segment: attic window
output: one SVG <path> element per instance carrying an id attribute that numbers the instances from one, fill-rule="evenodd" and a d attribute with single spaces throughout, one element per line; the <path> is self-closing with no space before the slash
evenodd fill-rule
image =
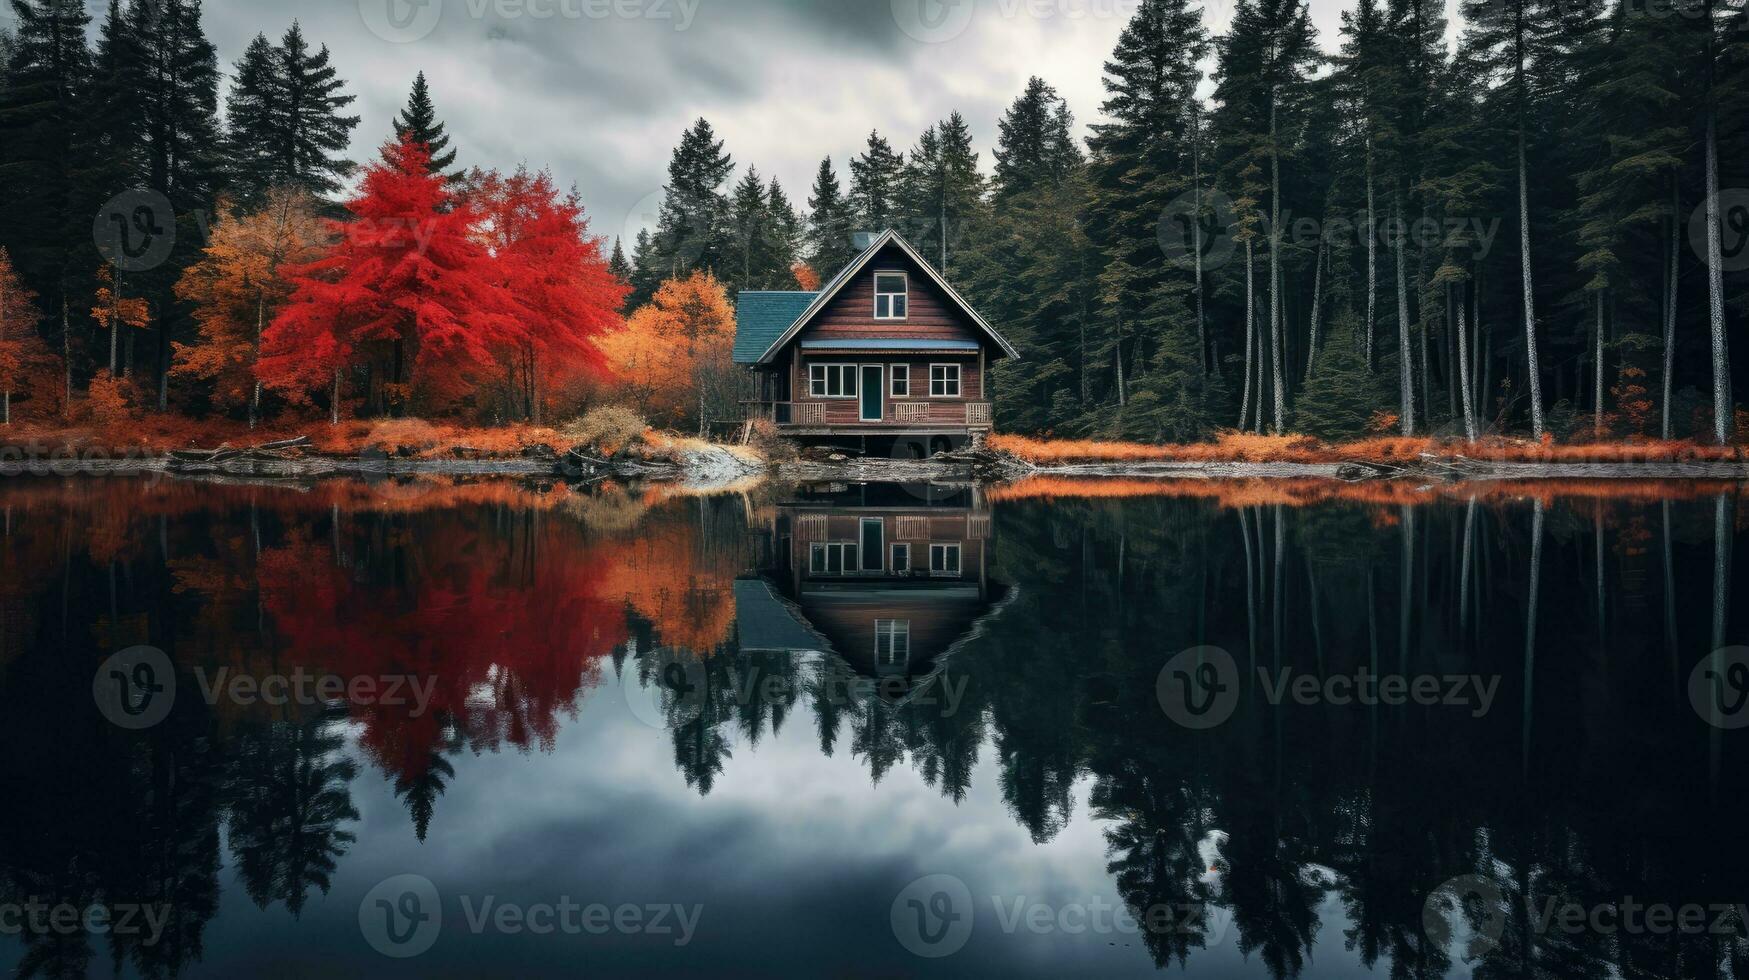
<path id="1" fill-rule="evenodd" d="M 905 320 L 908 312 L 908 276 L 904 273 L 876 273 L 875 278 L 875 305 L 874 318 L 878 320 Z"/>

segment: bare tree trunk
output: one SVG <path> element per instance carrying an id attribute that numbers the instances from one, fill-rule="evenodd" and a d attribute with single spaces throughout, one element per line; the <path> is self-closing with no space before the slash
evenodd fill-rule
<path id="1" fill-rule="evenodd" d="M 1477 441 L 1478 433 L 1473 391 L 1466 318 L 1466 308 L 1461 286 L 1456 307 L 1457 320 L 1455 332 L 1457 345 L 1458 376 L 1464 425 L 1467 439 L 1472 442 Z"/>
<path id="2" fill-rule="evenodd" d="M 334 370 L 331 395 L 331 408 L 330 412 L 331 424 L 337 425 L 340 420 L 340 402 L 342 371 L 337 366 Z"/>
<path id="3" fill-rule="evenodd" d="M 1604 423 L 1604 301 L 1603 291 L 1599 291 L 1596 296 L 1595 338 L 1594 345 L 1594 437 L 1599 438 L 1603 437 Z"/>
<path id="4" fill-rule="evenodd" d="M 63 351 L 63 363 L 65 387 L 64 391 L 63 416 L 70 416 L 73 396 L 73 371 L 70 355 L 70 326 L 68 312 L 68 305 L 64 290 L 61 308 Z"/>
<path id="5" fill-rule="evenodd" d="M 1377 287 L 1377 231 L 1375 201 L 1373 144 L 1370 131 L 1366 141 L 1367 253 L 1367 309 L 1364 330 L 1364 352 L 1368 370 L 1375 371 L 1375 334 Z"/>
<path id="6" fill-rule="evenodd" d="M 1673 436 L 1673 419 L 1672 404 L 1681 245 L 1679 227 L 1680 185 L 1679 172 L 1672 171 L 1672 204 L 1670 224 L 1670 265 L 1667 274 L 1664 320 L 1662 398 L 1662 438 L 1669 441 Z"/>
<path id="7" fill-rule="evenodd" d="M 1533 436 L 1541 440 L 1546 428 L 1543 409 L 1535 314 L 1530 244 L 1527 165 L 1523 124 L 1521 119 L 1518 136 L 1518 162 L 1521 260 L 1529 393 Z"/>
<path id="8" fill-rule="evenodd" d="M 116 265 L 112 279 L 113 291 L 109 326 L 110 336 L 108 369 L 111 379 L 118 377 L 118 341 L 120 330 L 120 315 L 122 284 L 121 270 Z"/>
<path id="9" fill-rule="evenodd" d="M 1252 367 L 1254 355 L 1254 305 L 1253 301 L 1254 279 L 1254 270 L 1252 244 L 1249 238 L 1246 243 L 1245 343 L 1244 380 L 1241 403 L 1241 416 L 1238 427 L 1243 430 L 1247 427 L 1250 416 L 1250 408 L 1252 393 Z"/>
<path id="10" fill-rule="evenodd" d="M 1394 210 L 1400 224 L 1395 229 L 1393 251 L 1395 256 L 1399 334 L 1399 364 L 1401 415 L 1401 432 L 1406 437 L 1413 437 L 1416 432 L 1416 422 L 1413 383 L 1413 346 L 1409 323 L 1409 310 L 1404 262 L 1404 250 L 1401 206 L 1399 201 Z"/>
<path id="11" fill-rule="evenodd" d="M 1326 242 L 1321 239 L 1315 267 L 1314 286 L 1305 379 L 1308 384 L 1314 375 L 1315 361 L 1319 351 L 1321 318 L 1323 274 L 1326 258 Z"/>
<path id="12" fill-rule="evenodd" d="M 1705 146 L 1707 254 L 1714 411 L 1714 438 L 1720 445 L 1727 444 L 1734 426 L 1723 290 L 1723 265 L 1720 223 L 1718 176 L 1715 123 L 1715 113 L 1709 101 L 1705 126 Z"/>
<path id="13" fill-rule="evenodd" d="M 10 426 L 10 402 L 12 378 L 8 377 L 0 380 L 5 385 L 0 391 L 0 425 Z M 6 316 L 9 299 L 3 285 L 0 285 L 0 346 L 4 345 L 6 337 Z"/>
<path id="14" fill-rule="evenodd" d="M 1272 419 L 1274 432 L 1280 434 L 1285 428 L 1284 408 L 1285 387 L 1281 330 L 1280 219 L 1280 189 L 1279 154 L 1276 144 L 1276 96 L 1272 91 L 1270 113 L 1271 201 L 1270 246 L 1270 351 L 1272 382 Z"/>
<path id="15" fill-rule="evenodd" d="M 1193 234 L 1194 268 L 1197 314 L 1197 327 L 1199 347 L 1199 372 L 1204 378 L 1208 375 L 1209 349 L 1206 329 L 1203 275 L 1201 221 L 1200 137 L 1198 132 L 1200 120 L 1200 110 L 1193 110 L 1192 118 L 1193 170 Z"/>
<path id="16" fill-rule="evenodd" d="M 258 291 L 257 315 L 253 347 L 252 372 L 258 363 L 262 337 L 264 331 L 265 305 L 264 293 Z M 254 429 L 258 421 L 262 388 L 258 375 L 252 386 L 248 415 L 248 424 L 250 429 Z"/>

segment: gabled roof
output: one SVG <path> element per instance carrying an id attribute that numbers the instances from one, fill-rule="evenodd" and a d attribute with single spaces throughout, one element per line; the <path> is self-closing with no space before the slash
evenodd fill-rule
<path id="1" fill-rule="evenodd" d="M 813 302 L 818 294 L 813 292 L 743 291 L 738 296 L 733 361 L 738 364 L 757 364 L 767 349 Z"/>
<path id="2" fill-rule="evenodd" d="M 1019 352 L 986 321 L 965 300 L 906 240 L 891 228 L 874 238 L 871 244 L 815 294 L 797 293 L 742 293 L 741 297 L 760 296 L 811 297 L 811 301 L 751 360 L 743 360 L 743 348 L 753 346 L 757 341 L 750 335 L 743 344 L 743 331 L 738 328 L 735 349 L 736 363 L 767 364 L 872 261 L 875 256 L 889 244 L 897 245 L 940 289 L 955 304 L 1010 358 L 1019 359 Z"/>

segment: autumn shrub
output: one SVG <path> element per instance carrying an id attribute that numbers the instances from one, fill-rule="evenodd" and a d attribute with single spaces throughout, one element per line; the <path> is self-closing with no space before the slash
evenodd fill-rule
<path id="1" fill-rule="evenodd" d="M 361 448 L 379 449 L 392 455 L 416 455 L 436 448 L 445 436 L 433 423 L 418 419 L 392 419 L 379 421 L 371 424 L 361 440 Z"/>
<path id="2" fill-rule="evenodd" d="M 782 436 L 776 424 L 771 419 L 761 418 L 753 421 L 748 434 L 748 445 L 766 459 L 773 460 L 790 458 L 797 455 L 796 445 Z"/>
<path id="3" fill-rule="evenodd" d="M 623 406 L 609 405 L 594 408 L 577 419 L 559 428 L 560 434 L 570 446 L 593 449 L 605 456 L 614 456 L 640 441 L 648 428 L 647 421 L 638 412 Z"/>
<path id="4" fill-rule="evenodd" d="M 129 398 L 131 387 L 125 379 L 113 377 L 106 371 L 100 371 L 91 381 L 88 394 L 87 406 L 91 419 L 95 422 L 107 425 L 132 421 L 135 415 Z"/>

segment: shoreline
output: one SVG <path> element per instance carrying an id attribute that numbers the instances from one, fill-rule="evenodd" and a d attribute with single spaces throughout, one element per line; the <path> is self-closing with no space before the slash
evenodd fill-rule
<path id="1" fill-rule="evenodd" d="M 1411 464 L 1359 460 L 1325 463 L 1226 461 L 1089 462 L 1040 466 L 1007 454 L 984 451 L 944 454 L 924 461 L 875 458 L 797 459 L 758 464 L 721 447 L 682 451 L 675 460 L 597 459 L 574 452 L 506 458 L 460 459 L 407 457 L 382 454 L 339 456 L 308 454 L 271 446 L 219 453 L 117 454 L 63 450 L 45 455 L 22 456 L 14 449 L 0 450 L 0 477 L 152 474 L 193 479 L 306 480 L 336 478 L 454 477 L 543 478 L 582 482 L 614 478 L 674 482 L 696 487 L 724 486 L 754 478 L 783 482 L 933 482 L 998 484 L 1032 477 L 1180 480 L 1320 479 L 1346 483 L 1407 481 L 1441 483 L 1481 481 L 1608 480 L 1749 480 L 1749 461 L 1545 462 L 1495 461 L 1453 455 L 1427 455 Z"/>

